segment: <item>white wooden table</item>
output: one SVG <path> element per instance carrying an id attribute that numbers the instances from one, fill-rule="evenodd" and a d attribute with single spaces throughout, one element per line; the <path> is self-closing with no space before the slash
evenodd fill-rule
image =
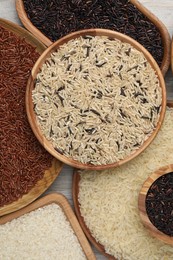
<path id="1" fill-rule="evenodd" d="M 169 32 L 171 37 L 173 36 L 173 0 L 140 0 L 140 2 L 156 15 L 165 25 L 167 28 Z M 72 189 L 72 176 L 73 170 L 70 166 L 64 165 L 63 169 L 60 175 L 59 176 L 47 191 L 43 195 L 53 192 L 59 192 L 65 195 L 69 201 L 73 208 L 72 193 L 71 194 Z M 4 18 L 21 25 L 21 23 L 19 20 L 17 13 L 15 9 L 15 0 L 0 0 L 0 18 Z M 166 84 L 168 96 L 168 98 L 173 100 L 173 75 L 171 71 L 172 70 L 169 70 L 165 78 L 166 80 Z M 98 260 L 102 260 L 107 259 L 99 253 L 95 248 L 94 251 L 96 255 Z M 143 259 L 138 259 L 141 260 Z"/>

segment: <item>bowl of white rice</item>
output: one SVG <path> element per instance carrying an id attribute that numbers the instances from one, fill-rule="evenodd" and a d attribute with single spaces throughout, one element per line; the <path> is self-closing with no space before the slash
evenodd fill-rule
<path id="1" fill-rule="evenodd" d="M 72 33 L 60 39 L 50 46 L 39 58 L 33 68 L 27 85 L 26 98 L 26 108 L 29 121 L 32 129 L 38 139 L 48 152 L 58 159 L 67 164 L 77 168 L 86 169 L 95 169 L 99 170 L 118 166 L 129 161 L 141 153 L 153 140 L 161 127 L 164 117 L 166 105 L 166 93 L 164 79 L 160 70 L 157 64 L 148 51 L 137 42 L 129 37 L 114 31 L 102 29 L 89 29 Z"/>

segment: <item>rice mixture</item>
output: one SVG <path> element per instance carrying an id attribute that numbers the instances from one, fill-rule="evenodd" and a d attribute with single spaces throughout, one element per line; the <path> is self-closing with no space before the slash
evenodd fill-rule
<path id="1" fill-rule="evenodd" d="M 62 154 L 84 163 L 90 163 L 96 165 L 113 163 L 123 159 L 140 147 L 151 134 L 157 125 L 161 108 L 162 94 L 158 79 L 153 69 L 142 53 L 137 50 L 129 44 L 117 40 L 99 36 L 85 36 L 70 41 L 51 54 L 38 74 L 33 92 L 33 99 L 35 111 L 38 123 L 44 135 L 53 145 L 56 150 Z"/>

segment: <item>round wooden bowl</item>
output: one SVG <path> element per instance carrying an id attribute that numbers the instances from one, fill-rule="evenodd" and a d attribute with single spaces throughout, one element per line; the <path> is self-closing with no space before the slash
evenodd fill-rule
<path id="1" fill-rule="evenodd" d="M 157 27 L 161 35 L 163 41 L 164 53 L 163 60 L 160 68 L 164 76 L 167 71 L 169 67 L 170 63 L 170 45 L 171 39 L 170 41 L 170 36 L 167 29 L 163 23 L 152 13 L 140 3 L 136 0 L 130 0 L 131 3 L 142 13 Z M 52 41 L 38 29 L 34 26 L 27 16 L 27 15 L 24 8 L 23 0 L 16 0 L 16 9 L 19 17 L 24 26 L 32 33 L 41 41 L 47 46 L 50 46 L 52 43 Z"/>
<path id="2" fill-rule="evenodd" d="M 45 170 L 45 172 L 43 178 L 37 182 L 35 186 L 26 194 L 17 200 L 0 208 L 0 216 L 13 212 L 22 208 L 29 204 L 41 195 L 53 182 L 60 173 L 61 170 L 63 166 L 62 162 L 59 161 L 54 158 L 53 157 L 51 167 Z M 40 54 L 47 48 L 30 33 L 26 30 L 19 26 L 11 22 L 4 19 L 0 19 L 0 25 L 12 32 L 18 36 L 25 39 L 29 44 L 36 48 L 36 49 Z"/>
<path id="3" fill-rule="evenodd" d="M 31 204 L 26 207 L 8 215 L 1 218 L 0 219 L 0 225 L 2 225 L 13 220 L 33 211 L 51 204 L 56 204 L 61 207 L 61 208 L 72 228 L 82 248 L 85 255 L 88 260 L 95 260 L 96 258 L 81 228 L 73 211 L 68 201 L 65 196 L 59 193 L 52 193 L 50 194 L 45 196 L 37 200 Z"/>
<path id="4" fill-rule="evenodd" d="M 152 141 L 155 137 L 159 130 L 163 121 L 166 107 L 166 95 L 165 84 L 163 76 L 156 62 L 146 49 L 136 41 L 129 37 L 120 33 L 109 30 L 99 29 L 89 29 L 75 32 L 68 35 L 62 38 L 53 44 L 49 47 L 47 49 L 40 57 L 35 64 L 31 72 L 30 77 L 28 81 L 26 93 L 26 109 L 28 117 L 31 127 L 37 138 L 44 147 L 50 153 L 56 158 L 67 164 L 72 166 L 76 168 L 87 169 L 93 169 L 100 170 L 119 166 L 129 161 L 134 158 L 142 152 Z M 135 48 L 144 54 L 146 58 L 156 72 L 156 74 L 158 77 L 162 91 L 162 101 L 160 117 L 159 121 L 156 128 L 153 131 L 149 138 L 144 142 L 142 146 L 127 157 L 117 162 L 111 164 L 103 165 L 99 165 L 85 164 L 67 157 L 63 155 L 54 149 L 53 145 L 44 137 L 37 123 L 32 98 L 32 90 L 33 92 L 36 77 L 41 68 L 43 64 L 50 55 L 50 54 L 56 50 L 62 45 L 72 39 L 78 38 L 80 36 L 84 36 L 86 35 L 90 35 L 94 36 L 98 35 L 107 36 L 111 38 L 115 38 L 127 43 L 129 43 Z"/>
<path id="5" fill-rule="evenodd" d="M 160 177 L 168 173 L 173 172 L 173 164 L 169 165 L 168 165 L 159 169 L 150 175 L 144 183 L 139 194 L 138 202 L 139 212 L 141 219 L 144 225 L 149 231 L 151 235 L 160 240 L 168 244 L 173 246 L 173 237 L 167 235 L 157 229 L 151 222 L 146 211 L 146 197 L 149 189 L 154 182 Z"/>

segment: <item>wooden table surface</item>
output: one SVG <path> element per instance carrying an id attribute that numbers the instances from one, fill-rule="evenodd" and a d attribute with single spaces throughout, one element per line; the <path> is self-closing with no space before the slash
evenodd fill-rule
<path id="1" fill-rule="evenodd" d="M 173 36 L 173 0 L 140 0 L 141 3 L 151 11 L 164 23 L 167 28 L 169 32 L 171 37 Z M 53 192 L 59 192 L 65 195 L 69 201 L 73 208 L 72 193 L 71 194 L 72 183 L 72 176 L 73 170 L 70 166 L 64 165 L 63 169 L 60 175 L 59 176 L 51 186 L 43 195 Z M 20 22 L 17 14 L 15 8 L 15 0 L 0 0 L 0 18 L 4 18 L 21 25 L 21 22 Z M 167 91 L 168 98 L 173 100 L 173 75 L 171 71 L 172 70 L 169 70 L 165 78 L 166 81 Z M 101 260 L 108 259 L 103 256 L 95 249 L 94 250 L 98 260 Z M 143 259 L 138 259 L 141 260 Z"/>

